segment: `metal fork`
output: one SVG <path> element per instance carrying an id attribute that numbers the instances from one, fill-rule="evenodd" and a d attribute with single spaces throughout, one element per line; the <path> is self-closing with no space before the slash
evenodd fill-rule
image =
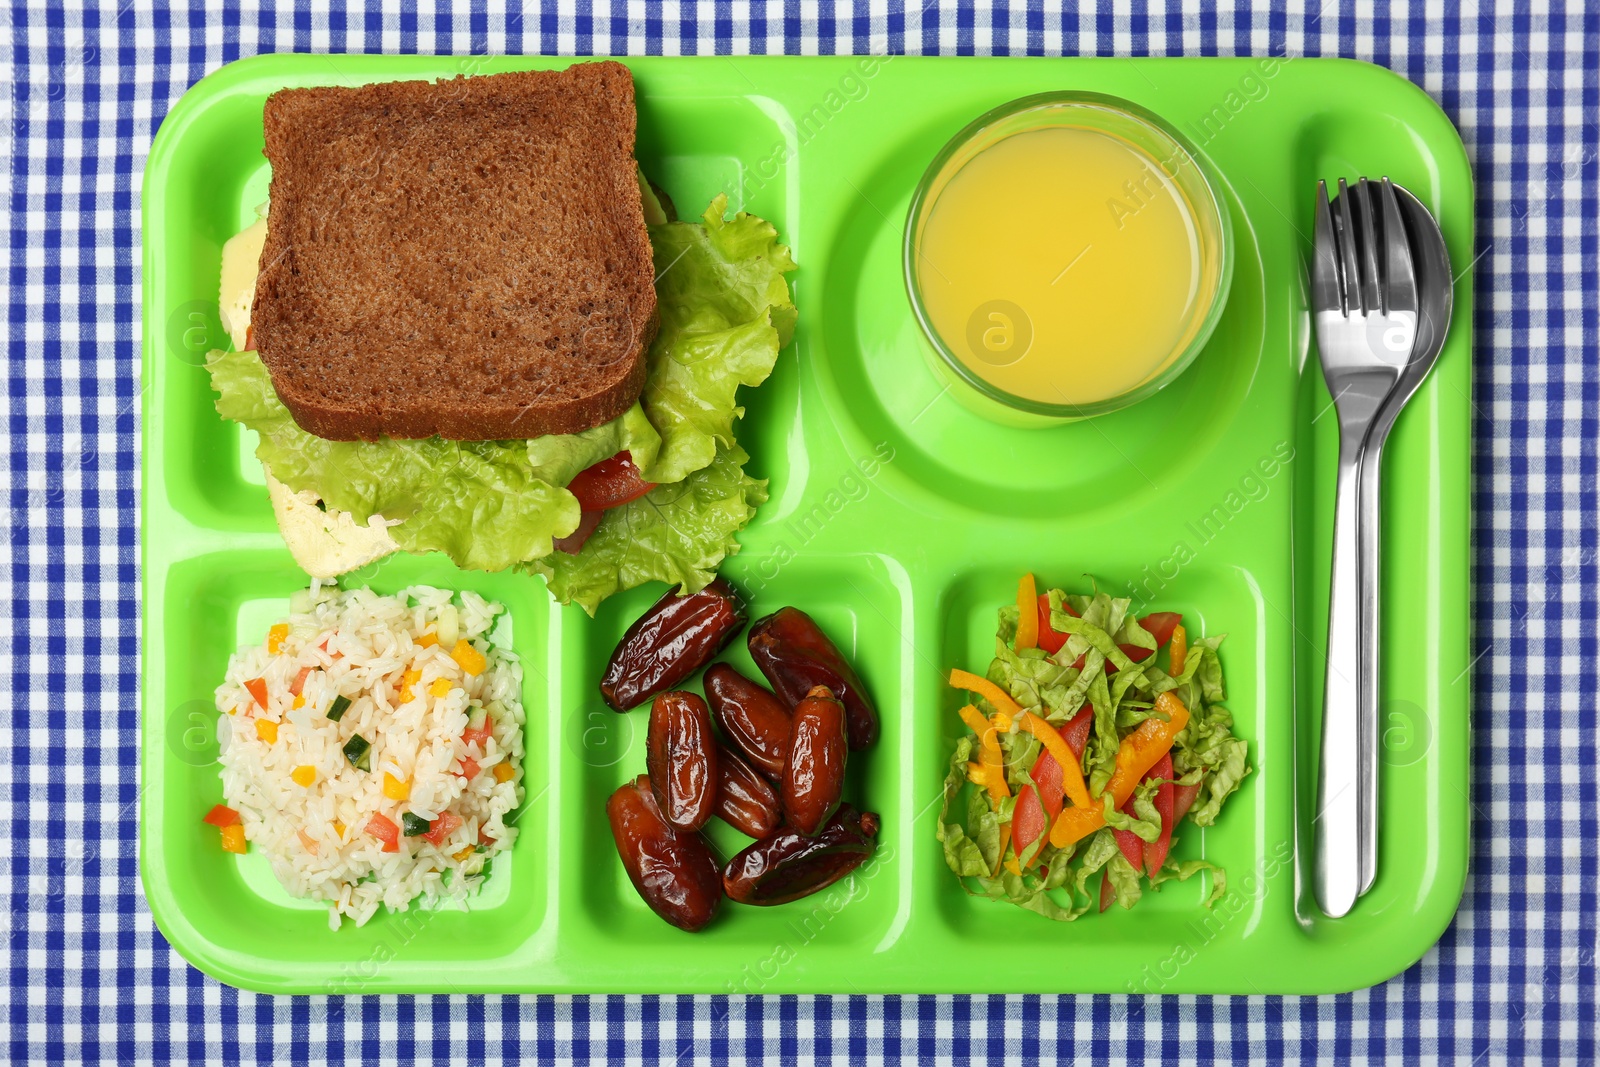
<path id="1" fill-rule="evenodd" d="M 1315 894 L 1320 908 L 1331 918 L 1347 914 L 1360 894 L 1362 882 L 1363 802 L 1376 773 L 1376 752 L 1362 742 L 1360 706 L 1362 672 L 1360 531 L 1374 517 L 1366 515 L 1359 492 L 1359 471 L 1370 428 L 1409 359 L 1416 334 L 1417 298 L 1414 271 L 1397 200 L 1388 179 L 1382 180 L 1376 205 L 1371 183 L 1362 178 L 1353 191 L 1340 178 L 1337 215 L 1329 203 L 1326 182 L 1319 182 L 1311 297 L 1322 369 L 1336 410 L 1340 431 L 1316 828 Z"/>

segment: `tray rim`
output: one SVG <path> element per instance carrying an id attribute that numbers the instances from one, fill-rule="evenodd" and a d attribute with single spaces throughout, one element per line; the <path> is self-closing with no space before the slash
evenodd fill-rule
<path id="1" fill-rule="evenodd" d="M 147 356 L 141 363 L 141 458 L 140 553 L 141 621 L 146 639 L 141 643 L 141 702 L 148 708 L 150 653 L 155 599 L 150 596 L 150 557 L 149 521 L 159 502 L 164 518 L 175 519 L 197 533 L 209 532 L 190 525 L 188 519 L 171 507 L 165 494 L 165 478 L 159 473 L 151 483 L 151 456 L 164 454 L 165 447 L 150 418 L 156 374 L 152 354 L 160 350 L 156 326 L 146 317 L 141 332 Z M 245 989 L 289 993 L 319 992 L 289 979 L 261 981 L 259 975 L 246 974 L 205 952 L 215 946 L 190 940 L 196 931 L 182 916 L 171 895 L 165 872 L 151 860 L 160 843 L 151 839 L 152 822 L 141 814 L 139 831 L 139 877 L 157 927 L 182 957 L 212 976 Z M 265 53 L 230 62 L 190 87 L 162 120 L 147 159 L 145 178 L 181 148 L 183 129 L 209 104 L 211 93 L 239 88 L 254 82 L 278 82 L 273 75 L 279 64 L 297 62 L 318 55 L 306 53 Z M 1450 924 L 1463 893 L 1470 854 L 1470 803 L 1461 825 L 1462 846 L 1459 879 L 1452 879 L 1447 890 L 1432 890 L 1434 897 L 1448 896 L 1449 906 L 1436 924 L 1425 924 L 1414 954 L 1408 949 L 1393 958 L 1405 960 L 1397 968 L 1392 961 L 1379 963 L 1358 985 L 1315 986 L 1316 992 L 1339 992 L 1366 987 L 1403 972 L 1421 958 Z M 365 66 L 417 67 L 419 78 L 431 77 L 438 66 L 463 59 L 486 58 L 519 66 L 558 67 L 585 60 L 611 57 L 525 55 L 484 57 L 445 55 L 352 55 L 331 57 Z M 728 57 L 613 57 L 625 62 L 642 60 L 653 64 L 669 58 L 675 63 L 706 63 L 737 58 L 741 63 L 833 65 L 867 57 L 842 55 L 814 57 L 774 56 Z M 914 56 L 919 65 L 978 62 L 993 63 L 1021 63 L 1033 58 L 1042 62 L 1127 62 L 1122 57 L 954 57 Z M 1425 91 L 1398 74 L 1365 61 L 1326 57 L 1310 57 L 1320 66 L 1339 65 L 1372 68 L 1427 102 L 1454 134 L 1445 114 Z M 476 991 L 585 991 L 592 987 L 581 979 L 574 981 L 559 965 L 550 972 L 555 981 L 496 986 Z M 1258 61 L 1252 57 L 1139 57 L 1139 63 L 1241 65 Z M 1464 343 L 1470 352 L 1473 303 L 1472 278 L 1469 272 L 1457 288 L 1466 290 L 1466 301 L 1459 305 L 1455 325 L 1467 335 Z M 1464 147 L 1457 132 L 1448 144 L 1427 143 L 1435 155 L 1446 149 L 1459 156 L 1469 197 L 1474 195 L 1473 180 Z M 159 746 L 148 745 L 149 728 L 141 713 L 140 768 L 148 777 L 159 764 Z M 438 992 L 439 985 L 405 979 L 385 982 L 376 992 Z M 156 284 L 154 271 L 150 270 L 151 249 L 142 247 L 143 280 L 141 286 L 142 306 L 148 310 Z M 235 547 L 264 547 L 277 545 L 276 534 L 233 534 Z M 148 194 L 151 187 L 147 179 L 141 208 L 142 236 L 150 232 L 149 221 L 162 210 Z M 1465 698 L 1470 716 L 1464 726 L 1469 764 L 1471 736 L 1471 693 Z M 1466 554 L 1464 569 L 1470 582 L 1470 522 L 1462 546 Z M 1469 447 L 1466 462 L 1468 489 L 1466 500 L 1468 517 L 1471 509 L 1470 481 L 1473 462 Z M 153 483 L 163 488 L 159 501 L 148 491 Z M 1173 992 L 1194 992 L 1187 984 L 1177 984 Z M 786 989 L 782 992 L 821 991 L 807 987 L 803 990 Z M 593 991 L 624 991 L 607 986 Z"/>

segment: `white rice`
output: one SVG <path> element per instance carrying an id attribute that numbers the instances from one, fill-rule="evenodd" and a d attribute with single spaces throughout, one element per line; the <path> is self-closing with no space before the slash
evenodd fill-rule
<path id="1" fill-rule="evenodd" d="M 447 899 L 463 902 L 481 881 L 487 863 L 513 844 L 517 830 L 503 820 L 521 802 L 524 711 L 520 702 L 522 670 L 514 653 L 491 645 L 488 634 L 503 606 L 473 595 L 417 585 L 389 598 L 364 589 L 343 591 L 315 586 L 292 600 L 287 633 L 276 655 L 265 644 L 241 649 L 230 661 L 225 682 L 216 690 L 224 802 L 240 813 L 249 846 L 266 854 L 279 881 L 294 896 L 327 901 L 333 930 L 349 915 L 362 926 L 381 906 L 402 911 L 420 896 L 429 907 Z M 401 827 L 406 812 L 431 821 L 449 811 L 462 821 L 437 847 L 419 836 L 399 837 L 399 852 L 382 852 L 384 843 L 365 829 L 376 812 Z M 487 709 L 493 729 L 488 740 L 467 745 L 462 738 L 473 706 Z M 462 638 L 487 659 L 483 673 L 469 675 L 451 654 Z M 360 770 L 347 759 L 342 747 L 357 733 L 370 742 L 369 770 Z M 410 786 L 406 801 L 385 796 L 385 771 Z M 270 699 L 262 710 L 244 683 L 263 678 Z M 303 668 L 311 668 L 302 687 L 303 706 L 295 709 L 290 687 Z M 338 694 L 352 702 L 337 723 L 326 714 Z M 459 773 L 463 756 L 476 761 L 481 770 L 469 781 Z M 408 702 L 400 703 L 406 671 L 419 672 Z M 315 770 L 310 786 L 297 784 L 290 775 L 304 766 Z M 256 723 L 277 723 L 276 739 L 261 738 Z M 429 690 L 438 678 L 448 681 L 448 691 L 437 697 Z M 496 779 L 496 764 L 512 769 L 506 781 Z M 427 648 L 417 642 L 431 633 L 438 640 Z"/>

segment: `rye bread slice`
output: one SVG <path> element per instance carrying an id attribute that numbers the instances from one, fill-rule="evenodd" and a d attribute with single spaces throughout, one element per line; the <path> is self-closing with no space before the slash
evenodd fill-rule
<path id="1" fill-rule="evenodd" d="M 302 429 L 325 439 L 426 438 L 489 440 L 580 432 L 625 413 L 643 390 L 646 350 L 658 327 L 652 262 L 633 157 L 636 117 L 631 73 L 616 62 L 591 62 L 556 72 L 508 73 L 442 81 L 283 90 L 270 96 L 265 107 L 265 152 L 273 167 L 268 228 L 252 315 L 255 343 L 281 400 Z"/>

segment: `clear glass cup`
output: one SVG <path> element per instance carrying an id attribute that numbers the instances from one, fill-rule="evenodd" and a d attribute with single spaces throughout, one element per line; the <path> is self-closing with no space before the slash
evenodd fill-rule
<path id="1" fill-rule="evenodd" d="M 1052 425 L 1118 410 L 1154 394 L 1182 374 L 1206 344 L 1225 306 L 1233 265 L 1231 217 L 1220 195 L 1220 182 L 1206 157 L 1160 117 L 1128 101 L 1097 93 L 1062 91 L 1024 97 L 984 113 L 953 137 L 931 162 L 912 197 L 902 249 L 904 279 L 913 311 L 926 341 L 930 367 L 951 386 L 953 395 L 971 410 L 999 422 L 1021 426 Z M 925 305 L 919 273 L 923 259 L 918 252 L 922 234 L 943 190 L 969 161 L 1007 137 L 1054 127 L 1092 130 L 1119 139 L 1146 157 L 1170 180 L 1197 236 L 1199 289 L 1173 351 L 1154 361 L 1155 371 L 1133 387 L 1114 396 L 1079 404 L 1054 404 L 1010 393 L 984 378 L 965 363 L 939 333 Z"/>

